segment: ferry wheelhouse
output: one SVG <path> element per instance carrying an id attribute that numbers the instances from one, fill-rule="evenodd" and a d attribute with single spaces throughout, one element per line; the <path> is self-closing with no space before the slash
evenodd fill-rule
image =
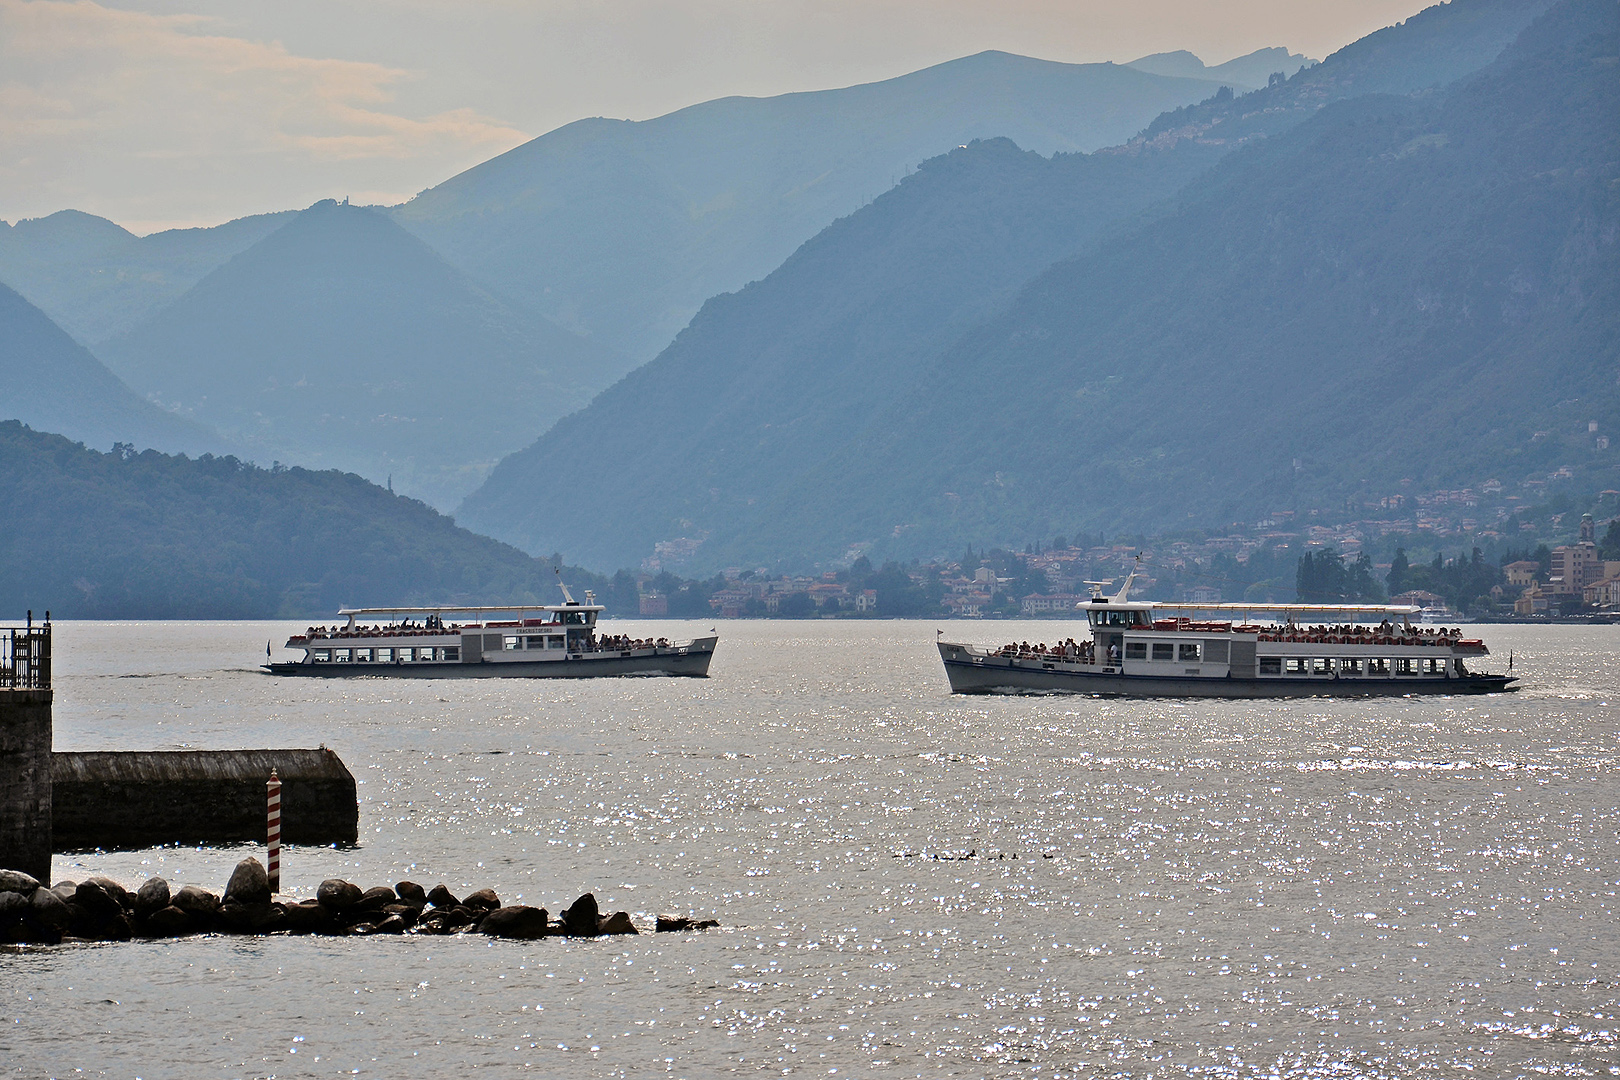
<path id="1" fill-rule="evenodd" d="M 1128 600 L 1131 578 L 1115 597 L 1094 596 L 1083 606 L 1089 626 L 1089 640 L 1034 646 L 1022 643 L 992 649 L 940 639 L 938 646 L 953 693 L 1065 692 L 1108 695 L 1236 698 L 1484 693 L 1513 689 L 1514 677 L 1471 670 L 1467 665 L 1490 654 L 1482 639 L 1464 638 L 1459 630 L 1410 625 L 1416 607 L 1389 605 L 1180 605 Z M 1207 614 L 1232 618 L 1193 619 Z M 1361 621 L 1377 617 L 1376 626 Z"/>
<path id="2" fill-rule="evenodd" d="M 287 639 L 286 648 L 304 650 L 302 660 L 264 664 L 265 669 L 275 675 L 329 677 L 368 676 L 436 678 L 459 677 L 575 678 L 651 674 L 705 677 L 718 639 L 715 635 L 677 642 L 598 634 L 598 618 L 604 609 L 588 591 L 585 604 L 577 603 L 564 588 L 565 603 L 559 605 L 367 608 L 341 609 L 338 614 L 348 620 L 338 627 L 315 627 Z"/>

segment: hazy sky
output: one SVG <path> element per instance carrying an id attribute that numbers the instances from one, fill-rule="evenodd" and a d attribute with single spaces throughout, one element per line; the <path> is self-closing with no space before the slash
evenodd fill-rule
<path id="1" fill-rule="evenodd" d="M 1264 46 L 1281 45 L 1317 58 L 1425 6 L 1425 0 L 933 0 L 121 0 L 0 0 L 0 218 L 13 221 L 71 207 L 106 216 L 140 233 L 174 225 L 205 224 L 347 195 L 359 202 L 396 202 L 540 133 L 587 115 L 642 119 L 727 94 L 766 95 L 877 80 L 990 48 L 1068 62 L 1127 61 L 1151 52 L 1187 48 L 1213 64 Z"/>

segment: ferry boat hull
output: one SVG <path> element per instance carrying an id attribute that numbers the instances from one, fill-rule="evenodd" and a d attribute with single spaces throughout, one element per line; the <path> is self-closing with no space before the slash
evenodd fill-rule
<path id="1" fill-rule="evenodd" d="M 573 679 L 624 676 L 664 676 L 706 678 L 718 637 L 697 638 L 685 645 L 606 653 L 600 652 L 553 660 L 471 661 L 369 663 L 314 663 L 307 660 L 262 665 L 272 675 L 322 678 L 352 677 L 435 679 L 460 678 L 550 678 Z"/>
<path id="2" fill-rule="evenodd" d="M 1304 677 L 1291 679 L 1193 676 L 1135 675 L 1105 668 L 1092 668 L 1034 657 L 1011 657 L 981 654 L 962 643 L 940 642 L 938 646 L 952 693 L 966 694 L 1062 693 L 1106 696 L 1250 699 L 1261 698 L 1405 696 L 1411 695 L 1495 693 L 1514 689 L 1511 676 L 1482 674 L 1442 677 L 1406 676 L 1383 678 Z"/>

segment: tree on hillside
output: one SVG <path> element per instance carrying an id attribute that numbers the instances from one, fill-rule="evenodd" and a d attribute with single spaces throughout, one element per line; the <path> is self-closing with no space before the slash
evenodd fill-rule
<path id="1" fill-rule="evenodd" d="M 1363 551 L 1347 566 L 1340 552 L 1328 549 L 1313 554 L 1308 552 L 1300 557 L 1296 573 L 1296 592 L 1300 601 L 1307 603 L 1350 603 L 1383 600 L 1383 594 L 1372 576 L 1370 559 Z"/>
<path id="2" fill-rule="evenodd" d="M 1386 583 L 1389 594 L 1394 595 L 1408 590 L 1407 582 L 1410 566 L 1404 547 L 1398 547 L 1392 561 L 1391 568 L 1386 578 Z"/>
<path id="3" fill-rule="evenodd" d="M 1620 517 L 1610 521 L 1609 526 L 1600 544 L 1600 557 L 1606 560 L 1620 560 Z"/>

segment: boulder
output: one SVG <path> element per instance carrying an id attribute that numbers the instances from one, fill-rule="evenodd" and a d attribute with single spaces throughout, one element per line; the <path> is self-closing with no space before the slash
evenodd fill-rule
<path id="1" fill-rule="evenodd" d="M 91 920 L 98 922 L 122 913 L 122 905 L 100 885 L 93 881 L 86 880 L 76 887 L 73 903 L 83 910 Z"/>
<path id="2" fill-rule="evenodd" d="M 110 914 L 93 912 L 76 901 L 69 901 L 65 904 L 69 914 L 68 922 L 63 934 L 84 941 L 97 940 L 100 936 L 102 925 L 105 919 L 110 918 Z"/>
<path id="3" fill-rule="evenodd" d="M 212 893 L 198 887 L 189 885 L 180 889 L 171 899 L 171 904 L 193 916 L 205 920 L 213 916 L 220 906 L 220 899 Z"/>
<path id="4" fill-rule="evenodd" d="M 495 937 L 528 940 L 537 939 L 546 936 L 550 916 L 546 910 L 523 905 L 515 905 L 491 910 L 479 924 L 480 932 Z"/>
<path id="5" fill-rule="evenodd" d="M 19 871 L 0 869 L 0 893 L 17 893 L 26 896 L 31 895 L 41 884 L 38 880 L 27 874 Z"/>
<path id="6" fill-rule="evenodd" d="M 440 920 L 447 931 L 472 924 L 475 920 L 470 909 L 458 905 L 448 909 L 438 909 Z"/>
<path id="7" fill-rule="evenodd" d="M 269 904 L 272 895 L 266 868 L 256 858 L 250 857 L 239 862 L 233 871 L 224 892 L 224 899 L 246 905 Z"/>
<path id="8" fill-rule="evenodd" d="M 380 934 L 403 934 L 408 928 L 406 922 L 400 917 L 396 915 L 389 915 L 376 924 L 374 932 Z"/>
<path id="9" fill-rule="evenodd" d="M 422 909 L 414 904 L 400 902 L 386 905 L 380 910 L 384 916 L 397 917 L 403 920 L 407 928 L 415 925 L 419 920 Z"/>
<path id="10" fill-rule="evenodd" d="M 269 901 L 248 904 L 239 902 L 232 898 L 222 903 L 215 920 L 218 927 L 228 932 L 243 934 L 264 934 L 287 928 L 282 905 Z"/>
<path id="11" fill-rule="evenodd" d="M 364 891 L 355 906 L 359 910 L 371 912 L 381 911 L 384 906 L 395 901 L 396 897 L 392 889 L 385 887 L 375 887 Z"/>
<path id="12" fill-rule="evenodd" d="M 30 909 L 29 899 L 27 895 L 16 891 L 0 891 L 0 927 L 5 927 L 20 921 L 27 914 Z"/>
<path id="13" fill-rule="evenodd" d="M 502 905 L 493 889 L 485 888 L 472 893 L 462 900 L 462 904 L 470 908 L 480 908 L 486 911 L 497 909 Z"/>
<path id="14" fill-rule="evenodd" d="M 65 881 L 55 884 L 51 889 L 57 896 L 65 902 L 73 900 L 77 889 L 77 883 L 70 881 Z"/>
<path id="15" fill-rule="evenodd" d="M 29 899 L 28 919 L 35 925 L 58 932 L 67 928 L 71 920 L 72 914 L 67 904 L 54 889 L 37 888 Z"/>
<path id="16" fill-rule="evenodd" d="M 429 903 L 438 908 L 453 908 L 460 905 L 460 901 L 441 883 L 427 893 L 427 899 Z"/>
<path id="17" fill-rule="evenodd" d="M 130 893 L 121 883 L 104 876 L 92 876 L 86 880 L 98 886 L 111 897 L 126 911 L 133 910 L 134 904 L 134 894 Z"/>
<path id="18" fill-rule="evenodd" d="M 121 912 L 111 918 L 104 921 L 97 929 L 97 936 L 100 940 L 113 941 L 130 941 L 134 935 L 134 923 L 127 914 Z"/>
<path id="19" fill-rule="evenodd" d="M 698 920 L 688 917 L 672 915 L 659 915 L 656 920 L 655 932 L 680 932 L 707 929 L 720 926 L 717 920 Z"/>
<path id="20" fill-rule="evenodd" d="M 426 934 L 443 934 L 448 932 L 445 916 L 442 912 L 433 911 L 423 916 L 412 929 L 417 933 Z"/>
<path id="21" fill-rule="evenodd" d="M 281 903 L 285 928 L 290 932 L 296 934 L 317 933 L 331 933 L 340 928 L 331 912 L 315 899 L 310 899 L 295 903 Z"/>
<path id="22" fill-rule="evenodd" d="M 427 893 L 421 885 L 408 881 L 403 881 L 396 884 L 395 892 L 401 900 L 425 907 L 428 901 Z"/>
<path id="23" fill-rule="evenodd" d="M 561 914 L 561 918 L 565 925 L 568 934 L 575 936 L 597 936 L 600 914 L 594 894 L 586 893 L 578 898 L 571 907 Z"/>
<path id="24" fill-rule="evenodd" d="M 214 924 L 217 929 L 227 933 L 242 934 L 251 933 L 253 917 L 248 907 L 238 902 L 233 898 L 227 897 L 222 903 L 215 915 Z"/>
<path id="25" fill-rule="evenodd" d="M 610 916 L 599 918 L 598 933 L 602 935 L 608 935 L 639 934 L 628 913 L 621 911 Z"/>
<path id="26" fill-rule="evenodd" d="M 317 889 L 317 901 L 332 911 L 340 913 L 348 911 L 358 904 L 364 893 L 359 887 L 345 880 L 333 878 L 323 881 Z"/>
<path id="27" fill-rule="evenodd" d="M 374 934 L 376 931 L 376 925 L 366 922 L 359 922 L 345 928 L 340 933 L 351 936 L 362 936 Z"/>
<path id="28" fill-rule="evenodd" d="M 135 910 L 138 915 L 145 917 L 170 905 L 171 895 L 167 881 L 161 877 L 154 877 L 149 879 L 140 886 L 135 898 Z"/>
<path id="29" fill-rule="evenodd" d="M 191 932 L 192 924 L 191 916 L 183 909 L 170 905 L 151 913 L 145 920 L 144 927 L 147 935 L 153 937 L 176 937 L 185 935 Z"/>
<path id="30" fill-rule="evenodd" d="M 52 928 L 40 926 L 30 921 L 26 920 L 15 929 L 25 930 L 24 941 L 34 944 L 59 944 L 66 940 L 65 935 L 60 931 Z"/>

